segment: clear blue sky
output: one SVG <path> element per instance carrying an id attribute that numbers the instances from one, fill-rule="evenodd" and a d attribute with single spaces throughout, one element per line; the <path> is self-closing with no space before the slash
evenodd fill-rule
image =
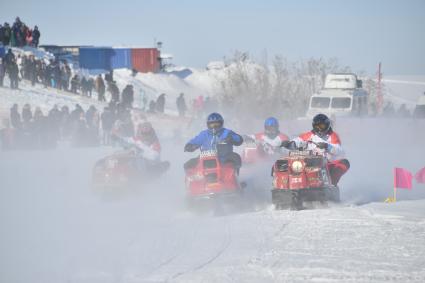
<path id="1" fill-rule="evenodd" d="M 32 0 L 0 0 L 0 22 L 8 21 L 12 22 L 18 14 L 24 22 L 31 26 L 37 23 L 42 33 L 41 44 L 135 45 L 152 46 L 155 38 L 164 43 L 164 51 L 172 53 L 176 64 L 203 68 L 209 61 L 216 60 L 232 54 L 234 50 L 247 51 L 256 58 L 260 58 L 266 49 L 269 57 L 275 54 L 281 54 L 293 60 L 312 57 L 337 57 L 342 64 L 351 66 L 355 71 L 364 70 L 370 74 L 375 73 L 377 62 L 382 61 L 385 74 L 411 75 L 425 75 L 425 0 L 364 0 L 340 1 L 332 0 L 252 1 L 210 0 L 141 1 L 132 0 L 109 1 L 71 0 L 67 1 L 57 0 L 36 1 Z"/>

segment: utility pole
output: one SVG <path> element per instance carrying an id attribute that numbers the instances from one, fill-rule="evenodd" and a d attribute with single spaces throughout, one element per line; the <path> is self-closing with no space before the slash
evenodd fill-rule
<path id="1" fill-rule="evenodd" d="M 377 86 L 377 90 L 376 113 L 378 114 L 382 113 L 383 104 L 382 85 L 382 77 L 381 66 L 381 62 L 379 62 L 378 67 L 378 75 L 377 73 L 378 79 L 377 78 L 378 83 Z"/>

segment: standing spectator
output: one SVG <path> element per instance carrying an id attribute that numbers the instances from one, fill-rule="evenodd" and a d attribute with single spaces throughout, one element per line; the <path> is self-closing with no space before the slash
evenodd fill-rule
<path id="1" fill-rule="evenodd" d="M 22 28 L 24 27 L 19 17 L 16 17 L 14 24 L 12 26 L 12 32 L 11 45 L 14 47 L 20 47 L 24 45 L 23 39 L 24 40 L 22 32 L 23 32 L 23 29 Z"/>
<path id="2" fill-rule="evenodd" d="M 92 96 L 92 92 L 94 87 L 94 82 L 93 78 L 89 78 L 87 81 L 87 91 L 88 95 L 91 99 Z"/>
<path id="3" fill-rule="evenodd" d="M 51 70 L 43 61 L 41 68 L 41 72 L 43 84 L 46 89 L 49 85 L 50 87 L 51 79 Z"/>
<path id="4" fill-rule="evenodd" d="M 18 111 L 18 105 L 16 104 L 14 104 L 11 109 L 10 112 L 10 119 L 12 127 L 16 129 L 21 129 L 22 127 L 21 117 Z"/>
<path id="5" fill-rule="evenodd" d="M 64 138 L 69 138 L 72 129 L 72 125 L 68 106 L 64 105 L 66 106 L 62 106 L 61 111 L 61 119 L 60 123 L 61 131 L 61 137 Z"/>
<path id="6" fill-rule="evenodd" d="M 149 104 L 149 107 L 148 112 L 151 113 L 155 113 L 156 111 L 156 105 L 154 100 L 151 100 Z"/>
<path id="7" fill-rule="evenodd" d="M 19 71 L 17 63 L 16 63 L 14 59 L 9 65 L 8 70 L 10 81 L 10 88 L 13 89 L 18 89 L 18 83 L 19 79 L 18 74 L 19 76 Z"/>
<path id="8" fill-rule="evenodd" d="M 196 117 L 202 117 L 202 115 L 204 108 L 204 97 L 201 95 L 194 100 L 193 109 Z"/>
<path id="9" fill-rule="evenodd" d="M 105 84 L 101 76 L 102 75 L 98 75 L 98 77 L 96 79 L 96 90 L 98 94 L 98 101 L 106 101 L 105 96 Z"/>
<path id="10" fill-rule="evenodd" d="M 32 45 L 37 48 L 39 43 L 39 39 L 41 35 L 37 25 L 33 27 L 35 28 L 34 29 L 32 33 Z"/>
<path id="11" fill-rule="evenodd" d="M 5 30 L 3 26 L 0 24 L 0 42 L 3 43 L 4 39 L 4 30 Z"/>
<path id="12" fill-rule="evenodd" d="M 34 144 L 33 145 L 37 148 L 43 148 L 47 147 L 48 143 L 47 131 L 48 127 L 47 123 L 47 119 L 44 115 L 42 111 L 39 107 L 36 107 L 34 114 L 32 125 L 32 140 Z"/>
<path id="13" fill-rule="evenodd" d="M 87 79 L 83 76 L 81 79 L 81 92 L 82 96 L 87 96 Z"/>
<path id="14" fill-rule="evenodd" d="M 70 118 L 71 122 L 73 122 L 77 121 L 80 117 L 82 114 L 84 117 L 84 111 L 82 107 L 78 104 L 77 105 L 76 103 L 75 108 L 70 114 Z"/>
<path id="15" fill-rule="evenodd" d="M 155 105 L 156 103 L 156 111 L 160 113 L 164 113 L 165 103 L 165 93 L 162 93 L 157 99 Z"/>
<path id="16" fill-rule="evenodd" d="M 31 46 L 32 44 L 33 39 L 32 34 L 32 30 L 28 28 L 25 31 L 25 42 L 27 46 Z"/>
<path id="17" fill-rule="evenodd" d="M 71 92 L 76 93 L 74 94 L 78 94 L 78 89 L 80 84 L 79 77 L 76 73 L 71 80 Z"/>
<path id="18" fill-rule="evenodd" d="M 11 64 L 12 61 L 15 61 L 15 56 L 13 52 L 12 53 L 12 49 L 8 49 L 8 51 L 4 58 L 4 61 L 6 69 L 8 68 L 9 64 Z"/>
<path id="19" fill-rule="evenodd" d="M 60 136 L 60 128 L 61 118 L 62 114 L 57 105 L 55 104 L 51 110 L 49 112 L 47 118 L 48 128 L 48 132 L 45 134 L 48 134 L 47 146 L 51 147 L 55 147 L 56 146 Z"/>
<path id="20" fill-rule="evenodd" d="M 16 144 L 15 137 L 15 131 L 14 129 L 10 127 L 10 123 L 9 119 L 3 119 L 3 129 L 0 129 L 0 142 L 2 151 L 6 150 L 10 150 L 14 148 L 15 148 Z"/>
<path id="21" fill-rule="evenodd" d="M 112 81 L 108 83 L 108 91 L 110 92 L 111 96 L 111 101 L 115 103 L 118 103 L 119 101 L 119 90 L 117 86 L 115 81 Z"/>
<path id="22" fill-rule="evenodd" d="M 11 29 L 9 25 L 9 23 L 5 22 L 3 28 L 4 29 L 3 33 L 3 37 L 2 42 L 4 46 L 6 46 L 10 44 L 11 34 Z"/>
<path id="23" fill-rule="evenodd" d="M 0 87 L 3 87 L 3 83 L 5 75 L 5 66 L 3 62 L 3 58 L 0 58 Z"/>
<path id="24" fill-rule="evenodd" d="M 134 93 L 133 86 L 131 85 L 127 85 L 122 92 L 122 104 L 126 107 L 132 108 L 132 106 L 134 99 Z"/>
<path id="25" fill-rule="evenodd" d="M 31 120 L 33 117 L 31 107 L 28 103 L 26 104 L 25 104 L 22 110 L 22 119 L 24 124 L 29 124 Z"/>
<path id="26" fill-rule="evenodd" d="M 53 74 L 53 79 L 54 83 L 53 87 L 58 88 L 56 89 L 60 89 L 62 88 L 61 83 L 61 73 L 59 61 L 55 60 L 52 66 Z"/>
<path id="27" fill-rule="evenodd" d="M 32 86 L 34 86 L 37 78 L 36 69 L 36 62 L 34 56 L 32 55 L 28 61 L 27 59 L 27 65 L 28 77 L 31 82 Z"/>
<path id="28" fill-rule="evenodd" d="M 61 76 L 60 81 L 61 79 L 61 85 L 63 90 L 68 91 L 69 89 L 69 79 L 68 74 L 66 69 L 66 65 L 65 65 L 61 67 L 61 73 L 60 71 Z"/>
<path id="29" fill-rule="evenodd" d="M 184 117 L 187 109 L 187 107 L 184 96 L 184 93 L 180 93 L 179 97 L 177 98 L 176 103 L 178 111 L 180 117 Z"/>
<path id="30" fill-rule="evenodd" d="M 3 28 L 3 35 L 2 42 L 4 46 L 6 46 L 10 44 L 11 34 L 11 29 L 8 23 L 6 22 L 5 21 Z"/>
<path id="31" fill-rule="evenodd" d="M 103 144 L 106 145 L 110 145 L 111 139 L 111 132 L 113 125 L 115 121 L 114 113 L 111 109 L 110 107 L 105 107 L 103 112 L 101 115 L 102 128 L 103 136 Z"/>

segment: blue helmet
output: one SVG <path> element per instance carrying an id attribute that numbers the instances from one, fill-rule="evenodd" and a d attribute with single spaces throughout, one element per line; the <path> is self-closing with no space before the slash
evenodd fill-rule
<path id="1" fill-rule="evenodd" d="M 218 130 L 222 128 L 224 123 L 224 120 L 222 116 L 218 113 L 215 112 L 208 115 L 207 120 L 207 125 L 208 129 Z"/>
<path id="2" fill-rule="evenodd" d="M 273 117 L 270 117 L 265 120 L 264 125 L 265 131 L 265 135 L 273 139 L 279 134 L 279 123 L 277 119 Z"/>

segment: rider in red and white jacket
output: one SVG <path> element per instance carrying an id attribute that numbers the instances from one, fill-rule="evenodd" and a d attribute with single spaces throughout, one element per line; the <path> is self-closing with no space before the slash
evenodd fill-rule
<path id="1" fill-rule="evenodd" d="M 333 184 L 337 185 L 342 175 L 346 173 L 350 167 L 350 164 L 348 160 L 344 158 L 344 153 L 339 136 L 332 128 L 330 119 L 325 114 L 318 114 L 313 119 L 312 125 L 313 129 L 310 131 L 302 134 L 291 141 L 283 142 L 281 146 L 288 147 L 306 147 L 306 149 L 325 155 L 328 160 L 328 167 Z"/>
<path id="2" fill-rule="evenodd" d="M 270 155 L 281 152 L 281 146 L 282 142 L 288 140 L 288 136 L 280 132 L 279 127 L 279 123 L 277 119 L 273 117 L 270 117 L 265 120 L 264 127 L 264 131 L 253 135 L 249 135 L 245 137 L 245 141 L 255 141 L 258 145 L 258 149 L 266 154 Z"/>
<path id="3" fill-rule="evenodd" d="M 126 141 L 141 150 L 140 156 L 145 159 L 153 161 L 159 161 L 160 159 L 161 146 L 155 131 L 152 126 L 149 122 L 144 122 L 139 124 L 137 128 L 136 135 L 131 138 L 127 138 Z"/>

